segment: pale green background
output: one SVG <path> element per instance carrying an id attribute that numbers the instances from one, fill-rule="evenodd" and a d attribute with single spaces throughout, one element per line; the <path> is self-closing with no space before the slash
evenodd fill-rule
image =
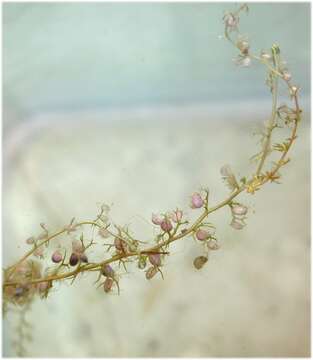
<path id="1" fill-rule="evenodd" d="M 4 96 L 4 105 L 17 107 L 23 112 L 34 112 L 93 108 L 123 107 L 147 105 L 173 104 L 177 105 L 192 102 L 212 102 L 218 100 L 250 98 L 268 96 L 262 82 L 263 72 L 249 70 L 241 71 L 232 69 L 231 60 L 236 54 L 226 41 L 218 38 L 223 32 L 221 20 L 225 8 L 234 8 L 235 4 L 213 3 L 80 3 L 73 4 L 54 3 L 8 3 L 3 6 Z M 242 15 L 242 33 L 249 33 L 253 49 L 269 48 L 274 41 L 281 45 L 284 55 L 288 60 L 291 70 L 306 95 L 309 91 L 310 35 L 310 3 L 252 3 L 250 7 L 250 16 Z"/>

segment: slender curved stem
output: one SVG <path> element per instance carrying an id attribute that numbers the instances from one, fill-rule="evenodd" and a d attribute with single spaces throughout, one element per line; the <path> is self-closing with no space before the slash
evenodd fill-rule
<path id="1" fill-rule="evenodd" d="M 294 93 L 292 97 L 295 104 L 296 119 L 292 127 L 290 137 L 288 140 L 288 146 L 283 152 L 273 168 L 265 175 L 261 176 L 265 163 L 270 145 L 272 132 L 274 128 L 277 111 L 278 91 L 278 79 L 283 79 L 290 90 L 291 88 L 289 82 L 285 80 L 279 71 L 278 64 L 279 62 L 278 55 L 273 45 L 272 51 L 274 68 L 268 61 L 249 53 L 249 56 L 259 61 L 267 67 L 273 77 L 272 100 L 272 106 L 271 117 L 267 128 L 266 139 L 262 148 L 262 156 L 257 167 L 256 173 L 246 183 L 241 185 L 224 200 L 209 208 L 207 203 L 203 212 L 189 228 L 185 229 L 185 231 L 177 235 L 178 225 L 172 233 L 168 233 L 168 238 L 153 246 L 139 251 L 131 251 L 114 255 L 110 258 L 97 263 L 81 265 L 80 263 L 76 269 L 64 273 L 47 276 L 42 278 L 29 281 L 29 284 L 37 284 L 43 282 L 51 282 L 59 280 L 74 278 L 79 274 L 88 271 L 99 271 L 103 265 L 108 264 L 131 257 L 136 257 L 153 253 L 166 253 L 163 248 L 174 242 L 184 238 L 192 233 L 198 228 L 208 215 L 228 205 L 254 181 L 256 177 L 262 176 L 259 185 L 260 186 L 271 180 L 271 176 L 275 175 L 283 165 L 287 162 L 286 157 L 292 145 L 296 138 L 297 129 L 301 116 L 301 112 L 298 101 L 298 94 Z M 24 255 L 19 261 L 7 269 L 7 279 L 13 274 L 17 267 L 33 254 L 36 249 L 44 245 L 54 238 L 68 231 L 67 227 L 51 235 Z M 89 226 L 104 227 L 97 222 L 100 218 L 100 216 L 94 221 L 82 221 L 75 226 L 91 225 Z M 225 27 L 225 37 L 237 48 L 236 44 Z M 17 281 L 4 281 L 3 287 L 19 285 Z M 108 233 L 112 236 L 125 240 L 122 236 L 115 234 L 107 229 Z M 245 7 L 243 6 L 237 11 L 237 15 Z M 135 241 L 143 242 L 129 237 Z"/>
<path id="2" fill-rule="evenodd" d="M 262 152 L 262 157 L 261 157 L 255 176 L 259 176 L 261 172 L 266 158 L 268 154 L 268 150 L 270 145 L 272 132 L 274 127 L 273 126 L 275 122 L 277 111 L 278 88 L 278 79 L 277 74 L 272 72 L 272 76 L 274 77 L 273 83 L 272 94 L 272 108 L 271 117 L 268 125 L 267 126 L 266 139 Z M 278 55 L 274 46 L 272 47 L 273 61 L 274 65 L 276 72 L 278 68 Z"/>

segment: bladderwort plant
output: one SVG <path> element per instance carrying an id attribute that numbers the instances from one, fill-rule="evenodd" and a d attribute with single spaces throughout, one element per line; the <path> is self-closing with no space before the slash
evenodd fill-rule
<path id="1" fill-rule="evenodd" d="M 66 225 L 55 231 L 50 230 L 45 224 L 40 224 L 42 230 L 39 235 L 29 237 L 26 241 L 31 249 L 14 264 L 3 270 L 3 302 L 5 311 L 18 307 L 21 311 L 21 324 L 18 331 L 19 340 L 16 341 L 17 352 L 20 356 L 25 350 L 23 343 L 29 336 L 26 329 L 30 326 L 25 320 L 24 314 L 35 297 L 46 298 L 57 283 L 68 280 L 72 283 L 85 273 L 91 273 L 96 275 L 95 285 L 102 288 L 104 293 L 120 293 L 120 280 L 123 272 L 127 272 L 130 265 L 137 267 L 149 281 L 159 274 L 163 278 L 162 268 L 171 254 L 171 245 L 176 241 L 192 238 L 203 245 L 203 252 L 193 260 L 193 266 L 200 271 L 208 261 L 209 254 L 220 248 L 214 224 L 208 221 L 209 215 L 225 207 L 230 209 L 230 224 L 234 229 L 239 230 L 246 226 L 248 207 L 240 202 L 239 195 L 245 192 L 254 196 L 266 183 L 278 183 L 281 176 L 280 171 L 290 160 L 288 154 L 297 137 L 297 130 L 301 117 L 301 112 L 298 99 L 299 87 L 293 84 L 291 75 L 282 58 L 281 51 L 277 44 L 273 44 L 268 51 L 263 50 L 258 54 L 251 53 L 249 40 L 239 32 L 240 15 L 248 10 L 248 6 L 244 3 L 235 11 L 226 13 L 223 18 L 224 26 L 224 38 L 232 44 L 239 53 L 234 63 L 243 67 L 249 67 L 256 63 L 262 64 L 267 74 L 266 83 L 270 91 L 272 99 L 271 115 L 264 125 L 260 141 L 261 146 L 258 152 L 250 159 L 257 164 L 252 174 L 237 178 L 229 165 L 222 166 L 221 175 L 230 192 L 224 200 L 216 204 L 210 204 L 208 189 L 202 189 L 191 194 L 189 207 L 191 212 L 196 213 L 196 221 L 190 222 L 187 218 L 187 210 L 177 209 L 152 215 L 151 221 L 157 232 L 150 245 L 145 241 L 137 239 L 131 232 L 128 226 L 117 225 L 110 217 L 110 206 L 103 204 L 95 218 L 91 220 L 78 221 L 74 218 Z M 99 240 L 105 248 L 105 256 L 99 261 L 93 261 L 90 251 Z M 278 93 L 280 83 L 286 89 L 290 104 L 280 103 Z M 61 238 L 62 242 L 55 242 L 56 238 Z M 274 135 L 279 139 L 275 142 Z"/>

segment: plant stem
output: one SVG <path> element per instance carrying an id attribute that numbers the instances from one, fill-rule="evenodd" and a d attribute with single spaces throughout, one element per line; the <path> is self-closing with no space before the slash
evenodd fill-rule
<path id="1" fill-rule="evenodd" d="M 275 123 L 277 112 L 278 90 L 278 80 L 283 79 L 291 91 L 291 85 L 284 78 L 279 71 L 279 50 L 277 46 L 273 45 L 272 50 L 274 68 L 268 61 L 249 53 L 249 56 L 257 60 L 266 66 L 273 79 L 272 90 L 272 106 L 271 115 L 266 133 L 266 139 L 262 148 L 262 156 L 257 167 L 255 174 L 248 180 L 234 191 L 224 200 L 208 209 L 207 202 L 203 212 L 191 226 L 183 233 L 177 234 L 179 223 L 167 239 L 149 248 L 138 251 L 131 251 L 114 255 L 110 258 L 98 263 L 79 265 L 76 269 L 60 274 L 51 275 L 46 277 L 29 281 L 28 284 L 37 284 L 43 282 L 51 282 L 71 278 L 75 279 L 78 274 L 88 271 L 98 271 L 104 265 L 132 257 L 154 253 L 158 253 L 169 254 L 162 249 L 173 242 L 184 238 L 193 233 L 210 214 L 228 205 L 241 193 L 257 178 L 261 178 L 259 185 L 261 186 L 271 180 L 271 176 L 275 175 L 286 162 L 286 157 L 297 136 L 296 136 L 298 124 L 301 118 L 301 110 L 299 106 L 297 91 L 292 95 L 295 105 L 296 118 L 294 122 L 288 142 L 288 146 L 282 153 L 279 159 L 272 170 L 265 175 L 261 175 L 266 160 L 271 142 L 272 131 L 275 127 Z M 16 263 L 5 270 L 7 280 L 13 274 L 17 267 L 33 254 L 35 250 L 49 242 L 52 239 L 59 236 L 68 231 L 66 227 L 48 237 L 29 251 Z M 103 208 L 100 214 L 95 221 L 83 221 L 74 226 L 79 226 L 88 225 L 98 227 L 105 227 L 97 222 L 103 213 Z M 237 48 L 236 44 L 229 34 L 227 27 L 225 27 L 225 37 Z M 3 287 L 20 285 L 15 281 L 4 281 Z M 116 237 L 122 240 L 126 240 L 119 234 L 115 234 L 108 229 L 109 225 L 105 228 L 111 236 Z M 121 229 L 121 231 L 133 241 L 144 243 L 131 237 L 129 234 Z M 244 4 L 237 12 L 237 14 L 245 8 Z"/>
<path id="2" fill-rule="evenodd" d="M 262 152 L 262 156 L 259 163 L 255 176 L 259 176 L 261 172 L 266 158 L 268 154 L 268 152 L 270 145 L 271 139 L 271 135 L 273 130 L 273 126 L 275 122 L 277 110 L 278 87 L 278 78 L 276 74 L 276 72 L 271 72 L 272 75 L 274 79 L 273 81 L 272 96 L 272 108 L 271 117 L 269 123 L 267 127 L 266 139 Z M 274 67 L 277 72 L 277 70 L 279 61 L 277 51 L 275 46 L 273 46 L 272 49 Z"/>

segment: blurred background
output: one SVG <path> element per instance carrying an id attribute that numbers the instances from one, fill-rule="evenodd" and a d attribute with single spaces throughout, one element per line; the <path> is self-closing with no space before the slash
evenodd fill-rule
<path id="1" fill-rule="evenodd" d="M 3 266 L 7 266 L 18 259 L 27 249 L 25 239 L 42 231 L 38 223 L 45 222 L 51 231 L 67 224 L 73 216 L 80 220 L 94 219 L 102 202 L 112 205 L 112 221 L 118 224 L 129 224 L 138 238 L 151 240 L 156 231 L 149 223 L 152 212 L 172 210 L 178 207 L 188 209 L 189 195 L 203 186 L 209 187 L 211 204 L 224 199 L 228 192 L 221 180 L 219 171 L 222 165 L 230 163 L 236 174 L 247 175 L 253 168 L 248 159 L 257 152 L 257 138 L 253 134 L 269 116 L 271 103 L 263 67 L 257 63 L 247 68 L 235 67 L 233 60 L 238 54 L 222 37 L 224 11 L 235 9 L 234 3 L 3 3 Z M 204 269 L 200 272 L 193 269 L 192 262 L 202 249 L 190 238 L 173 245 L 171 256 L 163 267 L 165 280 L 157 277 L 149 282 L 135 266 L 120 281 L 121 295 L 108 295 L 93 286 L 94 276 L 86 276 L 72 285 L 60 284 L 46 301 L 36 301 L 27 317 L 33 325 L 33 341 L 28 347 L 30 357 L 146 357 L 310 356 L 310 290 L 309 286 L 310 240 L 310 3 L 252 3 L 249 14 L 241 17 L 241 33 L 247 34 L 253 50 L 269 49 L 273 42 L 279 44 L 296 85 L 300 86 L 303 117 L 297 142 L 291 152 L 292 161 L 282 171 L 282 185 L 268 184 L 254 196 L 242 196 L 238 199 L 249 206 L 248 226 L 239 232 L 231 228 L 229 211 L 223 209 L 209 218 L 216 226 L 221 249 L 213 253 Z M 15 339 L 14 316 L 9 315 L 3 324 L 3 356 L 15 356 L 11 343 Z M 281 88 L 282 101 L 287 101 L 285 89 Z M 192 220 L 194 210 L 186 213 Z"/>

